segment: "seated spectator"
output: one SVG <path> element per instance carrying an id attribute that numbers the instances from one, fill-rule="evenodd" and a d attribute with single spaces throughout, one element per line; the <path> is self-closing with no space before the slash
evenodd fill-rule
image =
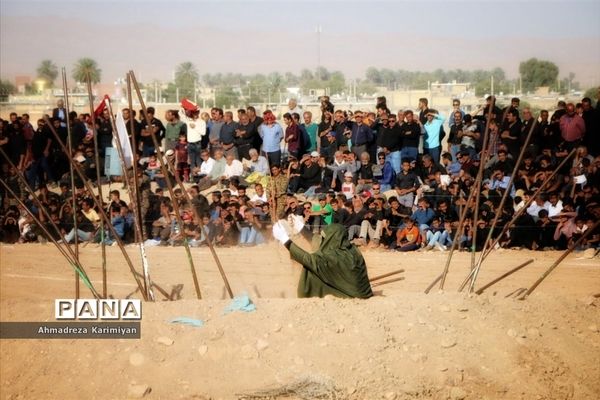
<path id="1" fill-rule="evenodd" d="M 402 159 L 402 170 L 396 177 L 396 181 L 394 185 L 399 203 L 405 208 L 412 209 L 414 202 L 414 196 L 416 191 L 420 186 L 420 184 L 417 175 L 411 171 L 411 159 Z"/>
<path id="2" fill-rule="evenodd" d="M 243 246 L 253 246 L 259 244 L 264 243 L 264 237 L 261 231 L 262 225 L 260 221 L 255 214 L 253 210 L 246 210 L 244 213 L 244 218 L 236 223 L 240 233 L 239 245 Z"/>
<path id="3" fill-rule="evenodd" d="M 147 165 L 144 172 L 151 179 L 149 180 L 154 180 L 157 174 L 160 172 L 161 168 L 159 162 L 158 162 L 156 153 L 154 153 L 149 156 Z"/>
<path id="4" fill-rule="evenodd" d="M 396 241 L 389 247 L 398 251 L 405 252 L 417 250 L 421 244 L 421 236 L 419 230 L 415 224 L 415 221 L 411 218 L 406 218 L 404 221 L 404 228 L 397 231 L 396 237 Z"/>
<path id="5" fill-rule="evenodd" d="M 341 187 L 341 191 L 345 196 L 347 200 L 351 199 L 357 194 L 356 187 L 353 180 L 354 178 L 353 174 L 350 172 L 346 172 L 344 175 L 344 181 Z"/>

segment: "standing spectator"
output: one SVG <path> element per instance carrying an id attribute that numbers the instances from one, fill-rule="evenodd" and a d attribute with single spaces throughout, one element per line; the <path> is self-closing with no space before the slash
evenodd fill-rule
<path id="1" fill-rule="evenodd" d="M 448 139 L 449 150 L 452 156 L 453 161 L 457 161 L 457 155 L 461 148 L 461 138 L 459 135 L 463 130 L 463 114 L 459 111 L 454 111 L 451 117 L 449 122 L 450 126 L 450 131 Z"/>
<path id="2" fill-rule="evenodd" d="M 521 142 L 521 127 L 522 125 L 519 116 L 518 110 L 512 108 L 508 110 L 506 117 L 506 122 L 502 128 L 502 132 L 500 135 L 503 144 L 505 144 L 507 148 L 510 155 L 514 158 L 518 157 L 520 152 Z"/>
<path id="3" fill-rule="evenodd" d="M 249 159 L 249 150 L 253 147 L 255 140 L 255 135 L 258 135 L 257 127 L 252 123 L 250 121 L 248 113 L 246 112 L 240 115 L 240 121 L 235 131 L 235 143 L 237 148 L 238 154 L 238 161 L 244 158 Z"/>
<path id="4" fill-rule="evenodd" d="M 221 146 L 220 135 L 221 130 L 224 123 L 224 117 L 223 110 L 216 107 L 212 107 L 210 115 L 210 119 L 208 123 L 209 139 L 209 144 L 211 153 L 214 153 L 215 149 Z"/>
<path id="5" fill-rule="evenodd" d="M 182 116 L 182 120 L 186 125 L 186 129 L 188 145 L 188 152 L 190 167 L 192 169 L 199 168 L 201 164 L 200 153 L 202 146 L 202 141 L 207 132 L 206 122 L 200 118 L 200 111 L 196 105 L 186 99 L 181 102 L 185 116 Z"/>
<path id="6" fill-rule="evenodd" d="M 187 141 L 185 133 L 180 133 L 178 142 L 175 146 L 175 152 L 176 172 L 181 180 L 182 179 L 185 182 L 190 182 L 190 166 L 188 162 L 188 149 L 189 145 Z"/>
<path id="7" fill-rule="evenodd" d="M 406 122 L 401 127 L 402 142 L 403 144 L 401 155 L 402 163 L 406 160 L 410 163 L 410 161 L 416 161 L 418 153 L 418 149 L 421 130 L 419 123 L 414 120 L 414 116 L 412 110 L 407 110 L 405 113 Z"/>
<path id="8" fill-rule="evenodd" d="M 402 138 L 402 134 L 400 126 L 397 123 L 396 115 L 392 114 L 388 118 L 388 124 L 383 126 L 379 135 L 378 140 L 383 151 L 386 155 L 387 159 L 397 175 L 401 170 L 401 160 Z"/>
<path id="9" fill-rule="evenodd" d="M 66 127 L 67 119 L 68 117 L 67 112 L 64 106 L 64 102 L 62 99 L 58 99 L 60 100 L 57 100 L 57 107 L 53 109 L 52 115 L 52 119 L 58 119 L 60 122 L 60 126 L 65 127 Z"/>
<path id="10" fill-rule="evenodd" d="M 360 111 L 356 111 L 354 114 L 354 123 L 351 124 L 351 133 L 352 151 L 356 156 L 357 158 L 361 156 L 361 154 L 367 151 L 368 145 L 372 142 L 373 138 L 372 131 L 370 127 L 363 123 L 363 113 Z"/>
<path id="11" fill-rule="evenodd" d="M 298 106 L 297 101 L 295 98 L 291 98 L 288 102 L 288 109 L 286 113 L 289 113 L 290 115 L 294 113 L 298 113 L 296 114 L 301 115 L 303 114 L 303 109 Z"/>
<path id="12" fill-rule="evenodd" d="M 460 113 L 460 116 L 461 122 L 464 117 L 465 113 L 460 107 L 461 104 L 459 99 L 453 99 L 452 103 L 452 107 L 453 107 L 450 115 L 455 116 L 456 116 L 456 113 Z M 456 123 L 456 119 L 455 117 L 453 118 L 449 118 L 449 120 L 448 124 L 450 128 Z"/>
<path id="13" fill-rule="evenodd" d="M 54 177 L 49 166 L 48 158 L 50 154 L 52 144 L 52 140 L 48 135 L 49 132 L 45 128 L 45 120 L 41 119 L 38 122 L 38 126 L 34 133 L 32 141 L 32 163 L 27 173 L 27 179 L 29 184 L 32 188 L 36 188 L 38 184 L 43 184 L 47 182 L 54 185 Z"/>
<path id="14" fill-rule="evenodd" d="M 430 109 L 426 115 L 427 120 L 424 125 L 425 133 L 423 149 L 425 154 L 430 154 L 436 164 L 440 162 L 441 146 L 441 141 L 440 134 L 445 118 L 438 114 L 437 110 Z"/>
<path id="15" fill-rule="evenodd" d="M 181 134 L 187 135 L 187 125 L 180 120 L 179 113 L 177 110 L 167 110 L 165 113 L 165 119 L 167 123 L 165 127 L 165 151 L 174 149 L 178 141 Z"/>
<path id="16" fill-rule="evenodd" d="M 222 148 L 226 155 L 231 153 L 236 159 L 240 158 L 238 156 L 237 148 L 235 144 L 235 132 L 238 127 L 238 123 L 233 120 L 233 113 L 229 111 L 224 113 L 224 117 L 223 124 L 220 131 L 220 140 Z"/>
<path id="17" fill-rule="evenodd" d="M 427 121 L 427 114 L 429 109 L 428 106 L 428 99 L 426 98 L 420 98 L 418 104 L 419 116 L 419 120 L 421 124 L 425 124 Z"/>
<path id="18" fill-rule="evenodd" d="M 147 107 L 148 120 L 150 121 L 150 127 L 147 124 L 145 119 L 142 123 L 141 137 L 142 149 L 142 156 L 146 157 L 153 153 L 157 150 L 154 144 L 153 136 L 159 144 L 160 144 L 165 134 L 165 128 L 162 122 L 155 117 L 155 111 L 154 107 Z"/>
<path id="19" fill-rule="evenodd" d="M 310 153 L 310 152 L 317 151 L 318 143 L 318 138 L 317 136 L 319 128 L 317 124 L 312 121 L 312 114 L 310 111 L 306 111 L 303 115 L 304 122 L 303 126 L 307 133 L 310 140 L 310 143 L 307 147 L 306 151 Z"/>
<path id="20" fill-rule="evenodd" d="M 291 113 L 287 113 L 283 115 L 284 121 L 285 125 L 286 123 L 285 139 L 284 139 L 288 149 L 288 153 L 295 158 L 299 158 L 300 148 L 300 132 L 298 126 L 293 119 Z"/>
<path id="21" fill-rule="evenodd" d="M 281 164 L 281 141 L 283 137 L 283 131 L 281 126 L 276 122 L 274 114 L 269 109 L 263 113 L 263 124 L 260 125 L 259 130 L 259 134 L 263 140 L 262 149 L 267 157 L 269 165 L 277 164 Z"/>
<path id="22" fill-rule="evenodd" d="M 575 112 L 575 107 L 573 103 L 568 103 L 566 107 L 566 113 L 560 117 L 559 124 L 562 138 L 565 142 L 567 150 L 571 150 L 579 144 L 585 133 L 585 120 Z"/>

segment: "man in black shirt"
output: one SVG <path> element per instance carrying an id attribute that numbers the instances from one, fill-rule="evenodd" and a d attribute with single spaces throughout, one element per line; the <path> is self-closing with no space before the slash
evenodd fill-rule
<path id="1" fill-rule="evenodd" d="M 406 123 L 402 125 L 400 129 L 402 141 L 402 149 L 401 156 L 402 160 L 408 159 L 414 161 L 417 159 L 419 142 L 421 131 L 421 125 L 414 120 L 413 111 L 409 110 L 405 112 Z"/>
<path id="2" fill-rule="evenodd" d="M 52 139 L 48 136 L 49 132 L 45 128 L 45 120 L 41 119 L 38 122 L 38 127 L 33 136 L 32 143 L 32 163 L 27 173 L 27 179 L 30 186 L 35 189 L 38 184 L 43 184 L 47 181 L 53 183 L 54 179 L 52 172 L 49 167 L 48 160 L 52 144 Z"/>
<path id="3" fill-rule="evenodd" d="M 234 158 L 238 159 L 238 155 L 237 148 L 234 143 L 235 139 L 235 132 L 238 128 L 238 123 L 233 120 L 233 113 L 229 111 L 224 113 L 224 122 L 220 130 L 220 141 L 224 151 L 225 155 L 232 154 L 234 155 Z"/>
<path id="4" fill-rule="evenodd" d="M 389 114 L 387 126 L 384 124 L 382 127 L 378 138 L 379 142 L 379 146 L 388 150 L 387 158 L 397 175 L 401 171 L 401 151 L 403 142 L 402 139 L 402 131 L 400 127 L 397 123 L 396 116 L 393 114 Z"/>
<path id="5" fill-rule="evenodd" d="M 509 152 L 514 158 L 518 157 L 520 151 L 521 141 L 521 127 L 522 125 L 520 120 L 518 111 L 516 109 L 512 109 L 507 112 L 506 121 L 507 119 L 507 125 L 503 129 L 501 135 L 502 142 L 506 145 Z"/>
<path id="6" fill-rule="evenodd" d="M 147 110 L 148 118 L 150 121 L 150 127 L 147 125 L 146 120 L 142 121 L 141 139 L 142 145 L 142 157 L 148 157 L 156 152 L 152 136 L 153 134 L 157 141 L 160 145 L 165 133 L 165 128 L 162 122 L 155 117 L 155 109 L 152 107 L 148 107 Z"/>
<path id="7" fill-rule="evenodd" d="M 427 115 L 429 111 L 428 108 L 428 99 L 426 98 L 421 98 L 420 97 L 418 106 L 419 112 L 419 121 L 424 125 L 427 121 Z"/>
<path id="8" fill-rule="evenodd" d="M 412 172 L 410 166 L 410 160 L 406 159 L 402 159 L 402 169 L 401 173 L 397 175 L 394 188 L 398 196 L 398 200 L 401 205 L 411 210 L 414 202 L 414 194 L 420 185 L 417 175 Z"/>

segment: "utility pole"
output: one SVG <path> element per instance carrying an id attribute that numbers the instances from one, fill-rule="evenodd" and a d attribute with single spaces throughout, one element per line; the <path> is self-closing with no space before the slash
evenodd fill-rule
<path id="1" fill-rule="evenodd" d="M 316 26 L 317 40 L 317 79 L 320 80 L 320 76 L 321 56 L 321 35 L 322 29 L 321 25 Z"/>

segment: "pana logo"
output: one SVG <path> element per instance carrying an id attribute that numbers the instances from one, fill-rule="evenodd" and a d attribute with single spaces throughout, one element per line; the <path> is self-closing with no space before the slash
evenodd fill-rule
<path id="1" fill-rule="evenodd" d="M 57 320 L 70 319 L 93 320 L 117 320 L 121 319 L 126 320 L 140 320 L 142 315 L 141 300 L 137 299 L 55 299 L 55 317 Z"/>

